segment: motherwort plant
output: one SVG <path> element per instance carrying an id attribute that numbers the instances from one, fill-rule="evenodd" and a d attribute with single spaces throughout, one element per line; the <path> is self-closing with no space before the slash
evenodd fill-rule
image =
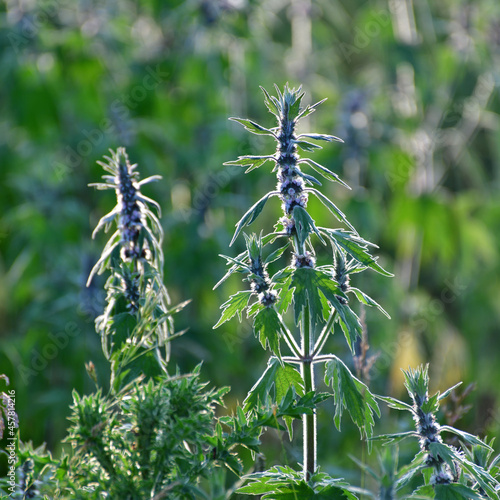
<path id="1" fill-rule="evenodd" d="M 396 443 L 408 438 L 417 438 L 420 451 L 413 460 L 393 482 L 394 495 L 388 498 L 406 498 L 406 496 L 396 496 L 396 492 L 402 492 L 420 472 L 424 477 L 424 484 L 413 492 L 414 498 L 426 498 L 466 500 L 482 499 L 486 498 L 498 500 L 500 496 L 499 469 L 500 455 L 490 461 L 493 450 L 491 446 L 475 436 L 448 425 L 439 425 L 437 418 L 440 402 L 449 395 L 460 383 L 441 394 L 429 395 L 429 384 L 428 365 L 411 370 L 404 371 L 406 388 L 412 404 L 406 403 L 390 397 L 380 397 L 390 408 L 411 412 L 416 429 L 400 433 L 380 435 L 376 438 Z M 461 444 L 460 448 L 444 443 L 443 434 L 452 434 L 458 438 Z M 472 447 L 467 449 L 466 444 Z"/>
<path id="2" fill-rule="evenodd" d="M 246 250 L 236 257 L 223 256 L 230 267 L 221 282 L 233 273 L 245 273 L 250 286 L 248 290 L 238 292 L 222 305 L 223 312 L 217 326 L 244 312 L 253 319 L 253 328 L 263 347 L 269 349 L 272 354 L 265 372 L 248 394 L 243 407 L 250 417 L 257 409 L 278 405 L 285 399 L 307 398 L 314 403 L 303 411 L 303 469 L 300 474 L 292 470 L 276 470 L 250 475 L 251 483 L 239 491 L 251 494 L 268 494 L 263 498 L 273 498 L 279 492 L 293 490 L 303 494 L 320 491 L 326 495 L 336 490 L 354 499 L 347 486 L 318 472 L 316 460 L 317 450 L 316 405 L 330 395 L 318 393 L 314 387 L 318 365 L 323 365 L 325 382 L 332 387 L 336 411 L 334 419 L 338 429 L 345 407 L 364 438 L 371 438 L 375 414 L 379 413 L 377 402 L 366 385 L 356 378 L 338 356 L 323 352 L 328 339 L 339 325 L 353 354 L 356 340 L 362 330 L 359 319 L 351 307 L 351 296 L 366 305 L 375 306 L 386 313 L 372 298 L 350 284 L 351 275 L 369 268 L 386 276 L 390 276 L 370 253 L 369 247 L 376 247 L 361 237 L 338 207 L 315 186 L 322 186 L 318 178 L 301 170 L 307 167 L 324 178 L 346 186 L 338 175 L 311 159 L 299 157 L 299 150 L 310 152 L 321 147 L 309 140 L 343 142 L 338 137 L 315 133 L 296 133 L 298 121 L 314 112 L 321 102 L 303 107 L 301 89 L 290 89 L 287 84 L 282 93 L 276 86 L 277 96 L 271 96 L 264 88 L 265 104 L 277 121 L 277 126 L 269 129 L 248 119 L 232 118 L 254 134 L 270 136 L 277 142 L 276 152 L 260 156 L 243 156 L 226 164 L 245 166 L 247 173 L 270 162 L 277 177 L 277 187 L 266 194 L 246 212 L 237 224 L 232 244 L 245 227 L 255 221 L 269 199 L 275 197 L 280 200 L 283 213 L 272 232 L 266 235 L 245 234 Z M 318 199 L 344 227 L 340 228 L 318 227 L 306 208 L 311 197 Z M 328 263 L 319 266 L 315 250 L 317 242 L 331 247 L 331 257 Z M 288 250 L 290 255 L 288 265 L 271 275 L 270 264 L 284 256 Z M 292 419 L 300 416 L 296 413 L 283 416 L 292 436 Z M 293 321 L 290 325 L 284 320 L 291 305 Z M 287 355 L 282 354 L 283 344 L 289 350 Z"/>
<path id="3" fill-rule="evenodd" d="M 112 234 L 90 276 L 89 283 L 97 273 L 110 272 L 105 287 L 107 291 L 107 304 L 104 312 L 96 321 L 96 330 L 101 335 L 104 354 L 111 364 L 111 377 L 108 393 L 99 385 L 94 366 L 90 362 L 86 369 L 98 388 L 96 392 L 83 397 L 74 392 L 70 429 L 66 441 L 72 444 L 72 453 L 61 462 L 58 473 L 61 480 L 56 489 L 61 498 L 162 499 L 226 498 L 224 466 L 237 473 L 241 464 L 232 449 L 241 444 L 257 452 L 259 425 L 249 426 L 238 417 L 227 418 L 224 422 L 231 431 L 225 433 L 215 417 L 215 407 L 223 404 L 222 398 L 228 389 L 209 389 L 201 382 L 199 365 L 190 373 L 168 370 L 169 344 L 179 333 L 174 333 L 173 315 L 186 304 L 170 308 L 168 295 L 163 280 L 162 227 L 150 207 L 154 207 L 159 215 L 159 205 L 141 192 L 141 187 L 160 176 L 140 180 L 136 165 L 131 165 L 124 149 L 120 148 L 101 164 L 108 174 L 104 176 L 104 183 L 92 184 L 99 189 L 115 189 L 117 202 L 114 209 L 100 220 L 95 231 L 116 224 L 116 231 Z"/>

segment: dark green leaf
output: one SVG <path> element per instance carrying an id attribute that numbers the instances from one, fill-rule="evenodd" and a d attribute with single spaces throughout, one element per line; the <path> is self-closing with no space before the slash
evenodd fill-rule
<path id="1" fill-rule="evenodd" d="M 374 418 L 373 414 L 375 413 L 380 417 L 380 411 L 377 403 L 367 386 L 357 379 L 340 359 L 335 357 L 335 359 L 327 362 L 325 373 L 325 383 L 332 386 L 334 393 L 335 408 L 336 408 L 334 420 L 337 428 L 340 430 L 341 417 L 345 407 L 348 411 L 352 420 L 356 425 L 360 431 L 362 437 L 371 438 L 373 434 Z"/>
<path id="2" fill-rule="evenodd" d="M 289 241 L 287 244 L 282 247 L 279 248 L 273 252 L 265 259 L 264 263 L 267 264 L 271 263 L 279 259 L 288 247 L 289 245 Z"/>
<path id="3" fill-rule="evenodd" d="M 276 374 L 281 365 L 279 359 L 273 356 L 269 359 L 267 367 L 263 374 L 253 387 L 252 387 L 243 403 L 243 408 L 245 412 L 247 412 L 259 406 L 259 402 L 266 407 L 271 400 L 271 391 L 276 379 Z"/>
<path id="4" fill-rule="evenodd" d="M 477 492 L 466 486 L 461 484 L 449 484 L 445 485 L 434 485 L 435 498 L 439 500 L 482 500 L 485 498 Z"/>
<path id="5" fill-rule="evenodd" d="M 323 309 L 317 284 L 317 276 L 318 272 L 314 269 L 308 268 L 298 268 L 294 271 L 289 288 L 294 288 L 293 296 L 294 302 L 295 324 L 299 323 L 303 308 L 308 307 L 310 312 L 312 322 L 323 320 Z"/>

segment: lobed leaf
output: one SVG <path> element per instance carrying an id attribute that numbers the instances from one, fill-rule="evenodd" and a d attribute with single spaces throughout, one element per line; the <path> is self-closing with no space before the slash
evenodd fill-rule
<path id="1" fill-rule="evenodd" d="M 252 292 L 250 291 L 240 291 L 230 297 L 226 302 L 222 304 L 221 309 L 223 309 L 222 315 L 217 323 L 213 328 L 217 328 L 224 323 L 232 318 L 237 314 L 241 322 L 241 315 L 243 311 L 248 305 Z"/>
<path id="2" fill-rule="evenodd" d="M 336 246 L 345 250 L 349 255 L 362 264 L 385 276 L 392 277 L 393 275 L 381 267 L 377 262 L 377 258 L 370 255 L 367 249 L 368 246 L 376 247 L 377 246 L 360 237 L 357 233 L 340 229 L 319 228 L 321 232 L 327 236 Z"/>
<path id="3" fill-rule="evenodd" d="M 270 135 L 276 138 L 276 135 L 270 130 L 262 126 L 251 120 L 233 117 L 228 119 L 234 121 L 243 125 L 246 130 L 257 135 Z"/>
<path id="4" fill-rule="evenodd" d="M 301 158 L 298 163 L 306 163 L 314 170 L 325 178 L 331 181 L 337 182 L 341 184 L 346 188 L 351 189 L 337 174 L 331 171 L 327 168 L 309 158 Z"/>
<path id="5" fill-rule="evenodd" d="M 281 360 L 279 341 L 281 334 L 281 321 L 275 308 L 265 307 L 255 315 L 253 327 L 255 333 L 265 350 L 268 346 L 271 351 Z"/>
<path id="6" fill-rule="evenodd" d="M 371 438 L 373 434 L 374 418 L 374 412 L 380 417 L 380 410 L 375 398 L 366 385 L 353 376 L 349 369 L 339 358 L 335 357 L 335 359 L 327 362 L 325 373 L 325 383 L 332 386 L 334 393 L 334 401 L 336 410 L 334 419 L 337 429 L 340 429 L 340 425 L 342 414 L 345 407 L 348 411 L 352 420 L 356 425 L 360 431 L 362 437 Z"/>

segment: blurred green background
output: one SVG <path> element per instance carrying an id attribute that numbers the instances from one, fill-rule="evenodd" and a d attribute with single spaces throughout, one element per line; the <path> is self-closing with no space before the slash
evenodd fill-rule
<path id="1" fill-rule="evenodd" d="M 460 404 L 473 406 L 456 424 L 473 433 L 499 435 L 500 320 L 500 119 L 500 4 L 495 0 L 413 0 L 375 1 L 343 0 L 204 0 L 176 1 L 6 0 L 0 8 L 0 372 L 8 375 L 16 392 L 22 439 L 45 443 L 57 454 L 66 429 L 72 388 L 85 393 L 94 389 L 83 365 L 92 359 L 104 384 L 108 371 L 92 321 L 103 309 L 103 276 L 86 289 L 85 281 L 106 240 L 102 234 L 93 242 L 90 235 L 99 218 L 115 205 L 112 192 L 96 192 L 86 184 L 98 181 L 103 171 L 96 163 L 109 149 L 124 145 L 143 177 L 159 173 L 164 179 L 145 188 L 146 193 L 160 202 L 163 212 L 166 282 L 174 302 L 193 300 L 176 318 L 176 327 L 190 331 L 173 345 L 172 365 L 187 371 L 203 360 L 203 377 L 216 386 L 229 385 L 228 411 L 256 381 L 268 360 L 247 324 L 233 321 L 214 331 L 221 302 L 243 286 L 236 276 L 215 291 L 211 289 L 224 272 L 224 262 L 217 254 L 237 255 L 242 249 L 242 239 L 228 250 L 234 225 L 247 208 L 276 183 L 268 165 L 249 174 L 221 164 L 243 154 L 270 154 L 274 148 L 273 141 L 249 134 L 227 117 L 244 116 L 273 127 L 273 117 L 266 111 L 259 86 L 303 85 L 308 103 L 329 98 L 304 124 L 304 130 L 340 135 L 346 144 L 327 145 L 313 158 L 343 176 L 353 191 L 325 183 L 322 189 L 346 214 L 362 236 L 378 244 L 381 264 L 396 275 L 391 280 L 366 271 L 354 283 L 379 301 L 392 317 L 391 322 L 375 310 L 365 311 L 371 354 L 377 354 L 370 383 L 373 392 L 403 396 L 400 369 L 430 361 L 432 386 L 443 390 L 460 380 L 478 385 L 464 401 L 450 402 L 442 422 L 458 417 Z M 342 435 L 334 430 L 331 406 L 325 405 L 320 417 L 320 462 L 329 470 L 353 466 L 347 458 L 338 462 L 339 451 L 358 455 L 358 433 L 345 420 Z M 271 431 L 265 438 L 271 461 L 294 464 L 302 451 Z M 280 214 L 279 203 L 270 203 L 251 229 L 270 229 Z M 309 209 L 319 224 L 337 227 L 337 222 L 312 200 Z M 354 366 L 341 334 L 329 346 Z M 385 412 L 379 430 L 394 424 L 396 416 Z"/>

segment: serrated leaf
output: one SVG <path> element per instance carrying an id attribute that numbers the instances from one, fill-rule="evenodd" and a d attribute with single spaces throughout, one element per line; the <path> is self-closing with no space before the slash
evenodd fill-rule
<path id="1" fill-rule="evenodd" d="M 408 404 L 391 397 L 385 396 L 377 396 L 377 398 L 385 402 L 390 408 L 399 410 L 403 410 L 413 412 L 413 410 L 412 406 Z"/>
<path id="2" fill-rule="evenodd" d="M 452 391 L 462 385 L 462 382 L 459 382 L 453 386 L 445 391 L 441 394 L 439 395 L 438 400 L 440 401 L 444 399 L 450 395 Z"/>
<path id="3" fill-rule="evenodd" d="M 271 97 L 270 95 L 264 87 L 260 86 L 261 89 L 265 96 L 264 103 L 265 101 L 266 106 L 270 112 L 278 118 L 280 117 L 280 109 L 278 104 L 277 103 L 276 98 Z"/>
<path id="4" fill-rule="evenodd" d="M 492 451 L 494 450 L 487 444 L 478 437 L 466 432 L 447 425 L 440 426 L 440 432 L 444 431 L 452 433 L 456 435 L 462 439 L 462 440 L 471 445 L 477 445 L 488 449 Z"/>
<path id="5" fill-rule="evenodd" d="M 468 472 L 478 483 L 488 495 L 488 498 L 499 500 L 497 489 L 500 485 L 497 480 L 492 477 L 485 469 L 471 462 L 467 459 L 463 455 L 444 443 L 434 442 L 429 444 L 429 452 L 435 457 L 441 457 L 453 470 L 454 466 L 454 461 L 458 462 L 464 470 Z"/>
<path id="6" fill-rule="evenodd" d="M 316 226 L 314 221 L 306 210 L 303 207 L 296 205 L 293 210 L 293 217 L 295 221 L 295 227 L 297 232 L 297 236 L 299 240 L 300 246 L 304 245 L 306 241 L 310 234 L 314 232 L 319 238 L 322 243 L 326 245 L 326 242 L 325 242 Z"/>
<path id="7" fill-rule="evenodd" d="M 279 368 L 277 372 L 275 381 L 276 385 L 276 399 L 279 403 L 287 392 L 290 387 L 294 387 L 296 393 L 300 396 L 304 395 L 303 385 L 304 383 L 301 375 L 298 370 L 289 364 L 285 364 Z"/>
<path id="8" fill-rule="evenodd" d="M 344 409 L 348 410 L 352 420 L 356 425 L 360 431 L 362 437 L 371 438 L 373 434 L 374 418 L 374 412 L 380 417 L 380 410 L 374 396 L 372 395 L 367 386 L 353 376 L 349 369 L 339 358 L 335 357 L 335 359 L 327 362 L 325 373 L 325 383 L 332 386 L 336 411 L 334 419 L 337 429 L 340 429 L 341 418 Z"/>
<path id="9" fill-rule="evenodd" d="M 232 245 L 239 234 L 244 227 L 249 225 L 256 219 L 263 209 L 268 199 L 276 193 L 270 192 L 272 193 L 268 193 L 263 197 L 248 210 L 243 216 L 237 224 L 235 232 L 229 246 L 233 246 Z"/>
<path id="10" fill-rule="evenodd" d="M 250 390 L 246 398 L 243 403 L 243 410 L 246 412 L 258 407 L 260 401 L 266 408 L 269 405 L 271 396 L 271 390 L 275 382 L 277 370 L 279 369 L 281 365 L 279 359 L 273 356 L 269 360 L 265 371 L 259 379 Z"/>
<path id="11" fill-rule="evenodd" d="M 274 262 L 279 259 L 288 247 L 290 243 L 288 242 L 287 244 L 282 247 L 281 247 L 274 251 L 265 259 L 264 263 L 267 264 Z"/>
<path id="12" fill-rule="evenodd" d="M 250 155 L 246 156 L 241 156 L 236 160 L 224 162 L 224 165 L 247 166 L 248 168 L 244 171 L 247 173 L 263 165 L 269 160 L 273 160 L 274 156 L 270 155 L 260 156 L 255 156 Z"/>
<path id="13" fill-rule="evenodd" d="M 325 297 L 335 309 L 339 316 L 338 320 L 350 349 L 354 354 L 354 344 L 358 336 L 361 336 L 362 332 L 362 327 L 358 317 L 350 308 L 349 306 L 340 302 L 339 297 L 346 299 L 344 294 L 340 289 L 335 281 L 327 274 L 322 273 L 318 270 L 316 285 Z"/>
<path id="14" fill-rule="evenodd" d="M 321 192 L 314 188 L 306 188 L 305 191 L 308 192 L 312 192 L 335 217 L 340 221 L 347 225 L 351 230 L 355 232 L 354 228 L 340 209 L 328 198 Z"/>
<path id="15" fill-rule="evenodd" d="M 308 306 L 312 322 L 323 320 L 323 309 L 317 284 L 317 270 L 309 268 L 298 268 L 294 270 L 290 284 L 290 288 L 294 288 L 293 296 L 294 302 L 294 311 L 295 323 L 298 324 L 304 308 Z"/>
<path id="16" fill-rule="evenodd" d="M 296 119 L 300 111 L 301 100 L 305 94 L 304 92 L 299 95 L 297 95 L 294 102 L 290 103 L 288 113 L 288 119 L 291 121 L 297 120 Z M 299 90 L 297 91 L 300 91 L 300 87 Z"/>
<path id="17" fill-rule="evenodd" d="M 254 323 L 253 325 L 255 334 L 259 337 L 259 340 L 264 349 L 268 348 L 281 360 L 279 341 L 281 334 L 281 322 L 277 312 L 274 308 L 266 307 L 258 312 L 254 319 Z"/>
<path id="18" fill-rule="evenodd" d="M 320 228 L 321 232 L 327 236 L 333 243 L 342 248 L 357 261 L 366 266 L 385 276 L 392 277 L 393 275 L 381 267 L 377 262 L 377 258 L 370 255 L 367 249 L 367 246 L 374 246 L 374 245 L 366 241 L 354 232 L 347 231 L 340 229 L 336 229 Z"/>
<path id="19" fill-rule="evenodd" d="M 484 500 L 484 497 L 478 494 L 477 492 L 466 486 L 461 484 L 449 484 L 445 485 L 434 485 L 435 498 L 441 500 Z"/>
<path id="20" fill-rule="evenodd" d="M 296 121 L 307 116 L 315 111 L 317 107 L 325 101 L 328 99 L 326 98 L 318 102 L 313 105 L 307 105 L 305 109 L 301 111 L 299 115 L 297 116 Z"/>
<path id="21" fill-rule="evenodd" d="M 240 291 L 230 297 L 229 300 L 222 304 L 221 308 L 223 311 L 219 320 L 213 328 L 217 328 L 224 323 L 232 318 L 237 314 L 241 322 L 241 315 L 243 311 L 247 306 L 252 293 L 251 291 Z"/>
<path id="22" fill-rule="evenodd" d="M 350 292 L 354 293 L 359 302 L 360 302 L 366 305 L 373 306 L 380 310 L 387 318 L 391 319 L 390 315 L 373 299 L 369 296 L 360 290 L 354 287 L 349 287 L 348 292 Z"/>
<path id="23" fill-rule="evenodd" d="M 307 158 L 301 158 L 298 163 L 306 163 L 314 170 L 325 178 L 331 181 L 337 182 L 341 184 L 345 187 L 350 190 L 350 186 L 345 183 L 337 174 L 331 171 L 327 168 L 311 159 Z"/>
<path id="24" fill-rule="evenodd" d="M 322 140 L 330 142 L 334 141 L 343 143 L 344 142 L 342 139 L 332 135 L 323 134 L 311 133 L 310 133 L 299 134 L 298 139 L 305 137 L 316 140 Z"/>
<path id="25" fill-rule="evenodd" d="M 307 141 L 297 140 L 292 141 L 301 149 L 304 151 L 311 152 L 315 151 L 317 149 L 322 149 L 322 147 L 316 144 Z"/>
<path id="26" fill-rule="evenodd" d="M 246 130 L 257 135 L 270 135 L 276 137 L 274 133 L 270 130 L 262 126 L 251 120 L 233 117 L 228 119 L 237 122 L 243 125 Z"/>

